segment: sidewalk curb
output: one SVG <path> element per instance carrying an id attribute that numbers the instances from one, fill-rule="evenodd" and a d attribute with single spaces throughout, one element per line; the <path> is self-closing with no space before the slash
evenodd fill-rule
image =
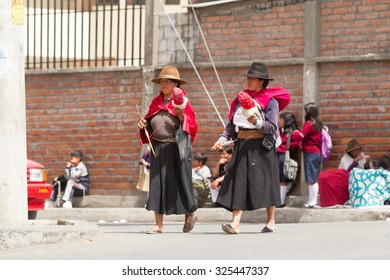
<path id="1" fill-rule="evenodd" d="M 275 218 L 277 223 L 311 223 L 332 222 L 355 221 L 367 221 L 386 220 L 390 218 L 390 207 L 386 206 L 381 207 L 359 208 L 339 208 L 327 209 L 329 208 L 310 209 L 289 207 L 283 208 L 277 208 L 275 212 Z M 76 208 L 70 209 L 56 208 L 52 208 L 38 213 L 37 219 L 46 219 L 50 220 L 63 219 L 78 219 L 90 222 L 95 222 L 103 221 L 110 222 L 115 221 L 138 222 L 154 222 L 154 213 L 143 208 Z M 198 221 L 206 223 L 231 221 L 232 216 L 231 212 L 221 208 L 201 208 L 196 211 L 198 217 Z M 266 212 L 264 208 L 259 210 L 249 211 L 243 211 L 242 222 L 247 223 L 260 223 L 265 221 L 266 217 Z M 182 222 L 184 215 L 164 215 L 164 221 L 178 222 Z"/>
<path id="2" fill-rule="evenodd" d="M 75 220 L 62 221 L 63 225 L 59 225 L 57 220 L 29 220 L 27 225 L 17 228 L 8 228 L 0 225 L 0 251 L 3 250 L 14 249 L 24 247 L 57 243 L 67 242 L 81 240 L 92 240 L 101 235 L 97 225 L 85 221 Z"/>

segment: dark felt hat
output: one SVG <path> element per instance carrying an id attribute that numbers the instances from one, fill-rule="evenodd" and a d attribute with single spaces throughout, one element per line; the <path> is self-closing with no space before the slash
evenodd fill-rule
<path id="1" fill-rule="evenodd" d="M 346 153 L 359 149 L 363 148 L 362 147 L 356 139 L 353 139 L 349 141 L 347 145 Z"/>
<path id="2" fill-rule="evenodd" d="M 253 62 L 251 65 L 249 70 L 247 74 L 247 77 L 251 77 L 268 80 L 275 80 L 271 78 L 270 79 L 268 71 L 268 67 L 266 64 L 258 62 Z"/>

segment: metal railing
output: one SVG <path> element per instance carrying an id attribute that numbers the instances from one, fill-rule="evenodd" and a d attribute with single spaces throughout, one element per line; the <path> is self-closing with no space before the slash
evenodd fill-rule
<path id="1" fill-rule="evenodd" d="M 55 69 L 89 67 L 120 66 L 127 66 L 142 65 L 144 61 L 145 0 L 25 0 L 25 21 L 26 25 L 25 40 L 25 69 Z"/>

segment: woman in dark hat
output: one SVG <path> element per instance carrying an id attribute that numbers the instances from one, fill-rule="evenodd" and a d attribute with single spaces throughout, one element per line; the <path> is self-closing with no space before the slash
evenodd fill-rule
<path id="1" fill-rule="evenodd" d="M 276 154 L 275 141 L 280 139 L 278 131 L 278 113 L 288 104 L 290 96 L 287 90 L 280 88 L 267 88 L 269 81 L 274 80 L 269 77 L 267 65 L 257 62 L 253 62 L 247 74 L 247 89 L 239 93 L 238 97 L 232 101 L 228 122 L 223 133 L 213 146 L 212 150 L 219 151 L 225 142 L 233 138 L 234 142 L 233 153 L 218 195 L 217 204 L 232 212 L 232 223 L 222 223 L 222 230 L 230 234 L 238 234 L 242 212 L 246 210 L 252 210 L 266 208 L 267 212 L 267 220 L 264 227 L 261 231 L 263 233 L 272 232 L 276 229 L 274 216 L 275 206 L 280 205 L 280 195 L 278 165 Z M 254 113 L 250 116 L 246 115 L 247 109 Z M 258 108 L 256 114 L 253 105 Z M 275 96 L 282 97 L 281 100 Z"/>
<path id="2" fill-rule="evenodd" d="M 357 167 L 363 169 L 367 169 L 374 168 L 373 164 L 371 162 L 370 156 L 363 153 L 363 147 L 356 139 L 352 139 L 348 142 L 347 147 L 345 153 L 341 159 L 340 163 L 338 168 L 350 171 L 354 168 Z"/>
<path id="3" fill-rule="evenodd" d="M 150 183 L 149 194 L 146 209 L 155 212 L 155 217 L 156 225 L 146 232 L 150 234 L 164 233 L 163 222 L 163 215 L 178 214 L 185 214 L 185 222 L 183 228 L 183 232 L 190 232 L 193 228 L 197 218 L 194 213 L 197 209 L 192 182 L 192 157 L 188 160 L 182 160 L 180 156 L 179 150 L 175 135 L 176 131 L 181 129 L 190 136 L 192 143 L 198 130 L 194 111 L 190 103 L 186 97 L 186 92 L 179 87 L 187 82 L 180 79 L 178 70 L 173 66 L 164 66 L 159 76 L 151 81 L 160 85 L 160 91 L 158 96 L 153 99 L 149 107 L 148 113 L 139 121 L 138 125 L 140 132 L 141 144 L 150 143 L 152 149 L 150 167 Z M 184 107 L 178 107 L 174 106 L 174 98 L 177 98 L 177 103 L 183 103 L 184 96 L 187 101 Z"/>

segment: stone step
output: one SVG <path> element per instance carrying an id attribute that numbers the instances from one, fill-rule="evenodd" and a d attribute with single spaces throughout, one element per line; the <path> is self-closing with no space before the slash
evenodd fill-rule
<path id="1" fill-rule="evenodd" d="M 104 195 L 87 195 L 83 198 L 84 197 L 73 197 L 73 207 L 80 208 L 78 207 L 87 208 L 136 208 L 141 207 L 142 209 L 145 205 L 147 200 L 147 193 L 141 194 L 137 196 L 136 195 L 132 196 L 126 196 Z"/>

